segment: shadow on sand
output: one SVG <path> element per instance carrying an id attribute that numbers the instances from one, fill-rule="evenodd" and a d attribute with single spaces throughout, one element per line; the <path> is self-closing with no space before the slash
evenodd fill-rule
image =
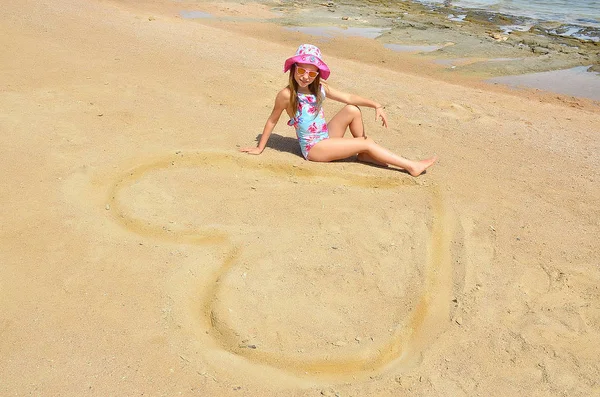
<path id="1" fill-rule="evenodd" d="M 266 147 L 282 152 L 287 152 L 295 155 L 301 158 L 304 158 L 300 149 L 297 138 L 293 137 L 285 136 L 273 133 L 270 137 Z M 407 170 L 391 168 L 387 166 L 382 166 L 371 163 L 358 160 L 356 155 L 344 159 L 336 160 L 335 163 L 356 162 L 376 168 L 387 169 L 391 169 L 408 174 Z M 259 143 L 262 134 L 258 134 L 255 139 L 255 142 Z"/>

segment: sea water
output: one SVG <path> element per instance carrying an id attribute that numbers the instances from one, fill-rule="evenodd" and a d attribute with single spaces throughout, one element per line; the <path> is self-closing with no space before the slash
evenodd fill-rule
<path id="1" fill-rule="evenodd" d="M 514 16 L 521 17 L 526 17 L 546 21 L 550 21 L 587 26 L 600 27 L 600 0 L 422 0 L 421 3 L 440 4 L 468 9 L 476 9 Z"/>
<path id="2" fill-rule="evenodd" d="M 514 87 L 525 87 L 541 89 L 561 94 L 587 98 L 600 101 L 600 73 L 594 72 L 588 72 L 588 66 L 580 66 L 574 68 L 512 76 L 504 76 L 488 79 L 487 82 L 504 84 Z"/>
<path id="3" fill-rule="evenodd" d="M 434 6 L 452 7 L 464 11 L 474 10 L 521 18 L 526 18 L 532 21 L 545 22 L 555 22 L 565 25 L 554 33 L 597 42 L 600 40 L 600 0 L 417 0 L 418 2 Z"/>

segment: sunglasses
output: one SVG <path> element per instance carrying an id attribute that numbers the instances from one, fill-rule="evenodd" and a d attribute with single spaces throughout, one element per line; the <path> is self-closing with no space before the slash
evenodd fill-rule
<path id="1" fill-rule="evenodd" d="M 301 76 L 308 72 L 308 76 L 311 78 L 314 78 L 320 73 L 316 71 L 310 71 L 304 68 L 297 66 L 296 69 L 296 73 Z"/>

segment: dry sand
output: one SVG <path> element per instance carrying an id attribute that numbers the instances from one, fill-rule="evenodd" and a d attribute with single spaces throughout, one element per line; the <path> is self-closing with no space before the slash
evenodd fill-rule
<path id="1" fill-rule="evenodd" d="M 411 63 L 377 66 L 380 54 L 394 58 L 376 43 L 358 39 L 337 40 L 325 45 L 325 56 L 333 71 L 330 84 L 386 104 L 391 128 L 385 130 L 374 123 L 372 109 L 365 110 L 367 130 L 376 141 L 412 159 L 437 154 L 441 160 L 422 178 L 348 161 L 329 164 L 308 163 L 300 157 L 293 131 L 281 121 L 262 156 L 238 154 L 236 147 L 252 144 L 262 129 L 276 91 L 286 84 L 280 65 L 307 36 L 263 25 L 250 36 L 251 23 L 185 21 L 158 2 L 136 8 L 124 3 L 21 0 L 4 4 L 0 10 L 0 128 L 2 132 L 0 262 L 0 395 L 78 396 L 183 395 L 220 396 L 564 396 L 600 396 L 600 150 L 598 105 L 576 99 L 443 81 Z M 266 5 L 238 5 L 234 12 L 263 18 L 271 12 Z M 331 115 L 340 105 L 327 102 L 326 113 Z M 362 56 L 361 62 L 340 56 L 345 53 Z"/>

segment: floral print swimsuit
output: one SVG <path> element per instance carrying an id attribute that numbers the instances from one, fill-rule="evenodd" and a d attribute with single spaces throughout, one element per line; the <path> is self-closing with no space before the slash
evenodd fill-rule
<path id="1" fill-rule="evenodd" d="M 315 144 L 325 139 L 329 139 L 327 124 L 324 115 L 323 109 L 318 109 L 316 96 L 312 94 L 306 94 L 298 93 L 298 107 L 294 118 L 288 120 L 288 125 L 295 127 L 297 137 L 299 141 L 302 154 L 306 160 L 308 157 L 308 153 Z M 321 91 L 325 99 L 325 90 L 321 85 Z"/>

